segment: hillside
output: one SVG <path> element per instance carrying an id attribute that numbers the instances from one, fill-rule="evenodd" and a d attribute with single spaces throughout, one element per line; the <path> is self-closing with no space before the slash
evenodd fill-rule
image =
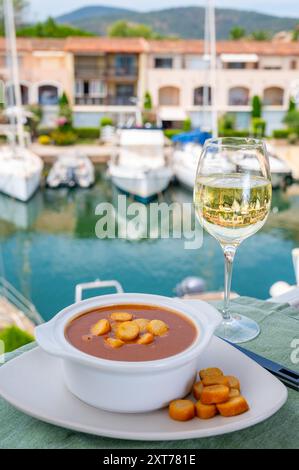
<path id="1" fill-rule="evenodd" d="M 110 17 L 115 16 L 119 17 L 124 14 L 126 15 L 130 14 L 133 10 L 126 9 L 109 7 L 105 6 L 86 6 L 88 7 L 83 7 L 75 10 L 71 12 L 60 16 L 56 18 L 58 22 L 65 23 L 70 23 L 84 20 L 88 20 L 95 16 L 98 18 L 101 17 L 106 16 Z"/>
<path id="2" fill-rule="evenodd" d="M 165 35 L 175 35 L 184 38 L 203 38 L 204 30 L 204 15 L 205 11 L 203 7 L 183 7 L 160 10 L 161 11 L 151 11 L 143 13 L 132 10 L 113 8 L 102 6 L 89 6 L 69 13 L 56 18 L 57 22 L 68 23 L 72 25 L 100 35 L 106 35 L 110 25 L 117 20 L 122 19 L 133 22 L 149 24 L 156 32 Z M 233 26 L 237 25 L 245 28 L 248 33 L 258 30 L 267 30 L 274 33 L 283 30 L 291 30 L 299 23 L 299 19 L 278 17 L 250 11 L 244 11 L 232 9 L 216 9 L 217 36 L 219 40 L 228 38 L 229 32 Z"/>

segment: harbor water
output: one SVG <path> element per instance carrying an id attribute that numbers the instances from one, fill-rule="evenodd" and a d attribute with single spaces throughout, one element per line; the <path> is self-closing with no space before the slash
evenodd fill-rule
<path id="1" fill-rule="evenodd" d="M 118 194 L 106 177 L 101 167 L 98 171 L 96 185 L 88 190 L 40 190 L 27 205 L 0 195 L 1 276 L 4 276 L 28 298 L 32 301 L 45 320 L 49 319 L 61 309 L 74 301 L 75 284 L 101 279 L 116 279 L 122 284 L 126 292 L 144 292 L 172 296 L 177 283 L 189 275 L 204 278 L 208 290 L 221 290 L 223 286 L 223 257 L 218 243 L 210 235 L 205 235 L 202 247 L 196 250 L 186 250 L 184 239 L 160 239 L 142 238 L 138 240 L 114 239 L 98 239 L 94 229 L 99 218 L 94 211 L 98 204 L 107 201 L 115 204 Z M 274 282 L 281 280 L 295 284 L 291 255 L 292 248 L 299 246 L 299 186 L 293 185 L 284 192 L 274 191 L 272 212 L 264 228 L 242 244 L 237 253 L 233 281 L 233 290 L 239 294 L 261 298 L 269 298 L 269 289 Z M 169 202 L 192 202 L 192 194 L 179 186 L 173 184 L 159 200 Z"/>

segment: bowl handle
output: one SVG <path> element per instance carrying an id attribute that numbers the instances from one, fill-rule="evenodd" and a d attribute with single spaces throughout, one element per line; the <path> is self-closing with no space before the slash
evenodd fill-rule
<path id="1" fill-rule="evenodd" d="M 208 321 L 207 329 L 208 328 L 213 334 L 216 329 L 222 322 L 223 319 L 222 316 L 216 308 L 211 305 L 210 305 L 205 302 L 205 308 L 204 315 Z M 188 303 L 192 306 L 196 308 L 197 306 L 199 307 L 202 305 L 203 301 L 196 299 L 184 299 L 183 302 L 187 302 Z M 208 304 L 209 308 L 206 308 Z"/>
<path id="2" fill-rule="evenodd" d="M 40 325 L 36 327 L 35 332 L 35 337 L 38 344 L 43 350 L 52 355 L 61 357 L 64 353 L 57 343 L 54 336 L 54 327 L 55 321 L 50 321 Z"/>

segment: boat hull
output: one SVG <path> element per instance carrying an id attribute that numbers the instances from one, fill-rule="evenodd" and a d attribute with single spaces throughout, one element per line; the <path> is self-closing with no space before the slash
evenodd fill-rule
<path id="1" fill-rule="evenodd" d="M 191 169 L 178 165 L 174 165 L 174 173 L 176 178 L 179 182 L 182 185 L 187 188 L 191 190 L 193 190 L 195 181 L 195 172 L 190 170 Z"/>
<path id="2" fill-rule="evenodd" d="M 110 168 L 111 179 L 114 185 L 122 191 L 135 197 L 140 200 L 147 201 L 152 199 L 160 193 L 166 190 L 170 183 L 172 176 L 172 171 L 166 168 L 161 172 L 155 171 L 151 171 L 150 174 L 145 173 L 137 177 L 131 176 L 124 176 L 120 175 L 118 171 L 115 172 Z"/>
<path id="3" fill-rule="evenodd" d="M 271 175 L 272 182 L 272 186 L 274 189 L 283 187 L 288 185 L 291 184 L 293 178 L 292 177 L 292 173 L 276 173 L 272 172 Z"/>
<path id="4" fill-rule="evenodd" d="M 23 202 L 27 202 L 36 192 L 40 185 L 41 172 L 37 172 L 27 177 L 21 177 L 12 175 L 8 178 L 0 175 L 0 191 L 8 196 L 12 197 Z"/>
<path id="5" fill-rule="evenodd" d="M 12 156 L 8 153 L 3 155 L 3 158 L 0 159 L 0 192 L 6 194 L 6 195 L 23 202 L 27 202 L 32 197 L 39 187 L 41 181 L 43 166 L 42 160 L 36 155 L 26 150 L 21 150 L 16 156 Z"/>

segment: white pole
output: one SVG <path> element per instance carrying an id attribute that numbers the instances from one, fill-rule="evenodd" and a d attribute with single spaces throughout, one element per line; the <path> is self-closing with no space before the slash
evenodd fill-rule
<path id="1" fill-rule="evenodd" d="M 217 74 L 216 70 L 217 66 L 216 36 L 215 8 L 214 0 L 208 0 L 209 20 L 210 47 L 210 66 L 211 98 L 211 112 L 212 130 L 212 134 L 214 138 L 218 138 L 218 117 L 216 97 L 217 81 Z"/>
<path id="2" fill-rule="evenodd" d="M 210 104 L 209 101 L 210 77 L 210 50 L 209 43 L 210 45 L 209 22 L 209 10 L 207 5 L 205 12 L 205 21 L 204 44 L 204 52 L 205 72 L 204 76 L 203 99 L 203 130 L 210 130 L 209 125 L 209 121 L 210 123 L 208 108 Z"/>
<path id="3" fill-rule="evenodd" d="M 292 255 L 294 268 L 296 280 L 297 285 L 299 286 L 299 248 L 296 248 L 292 250 Z"/>
<path id="4" fill-rule="evenodd" d="M 25 147 L 25 140 L 23 124 L 22 117 L 22 103 L 20 83 L 16 40 L 16 33 L 14 17 L 14 11 L 13 7 L 12 0 L 4 0 L 4 12 L 5 28 L 7 45 L 7 49 L 9 52 L 9 58 L 8 56 L 9 66 L 13 87 L 14 103 L 11 105 L 15 107 L 16 117 L 15 116 L 17 130 L 18 142 L 21 147 Z"/>

